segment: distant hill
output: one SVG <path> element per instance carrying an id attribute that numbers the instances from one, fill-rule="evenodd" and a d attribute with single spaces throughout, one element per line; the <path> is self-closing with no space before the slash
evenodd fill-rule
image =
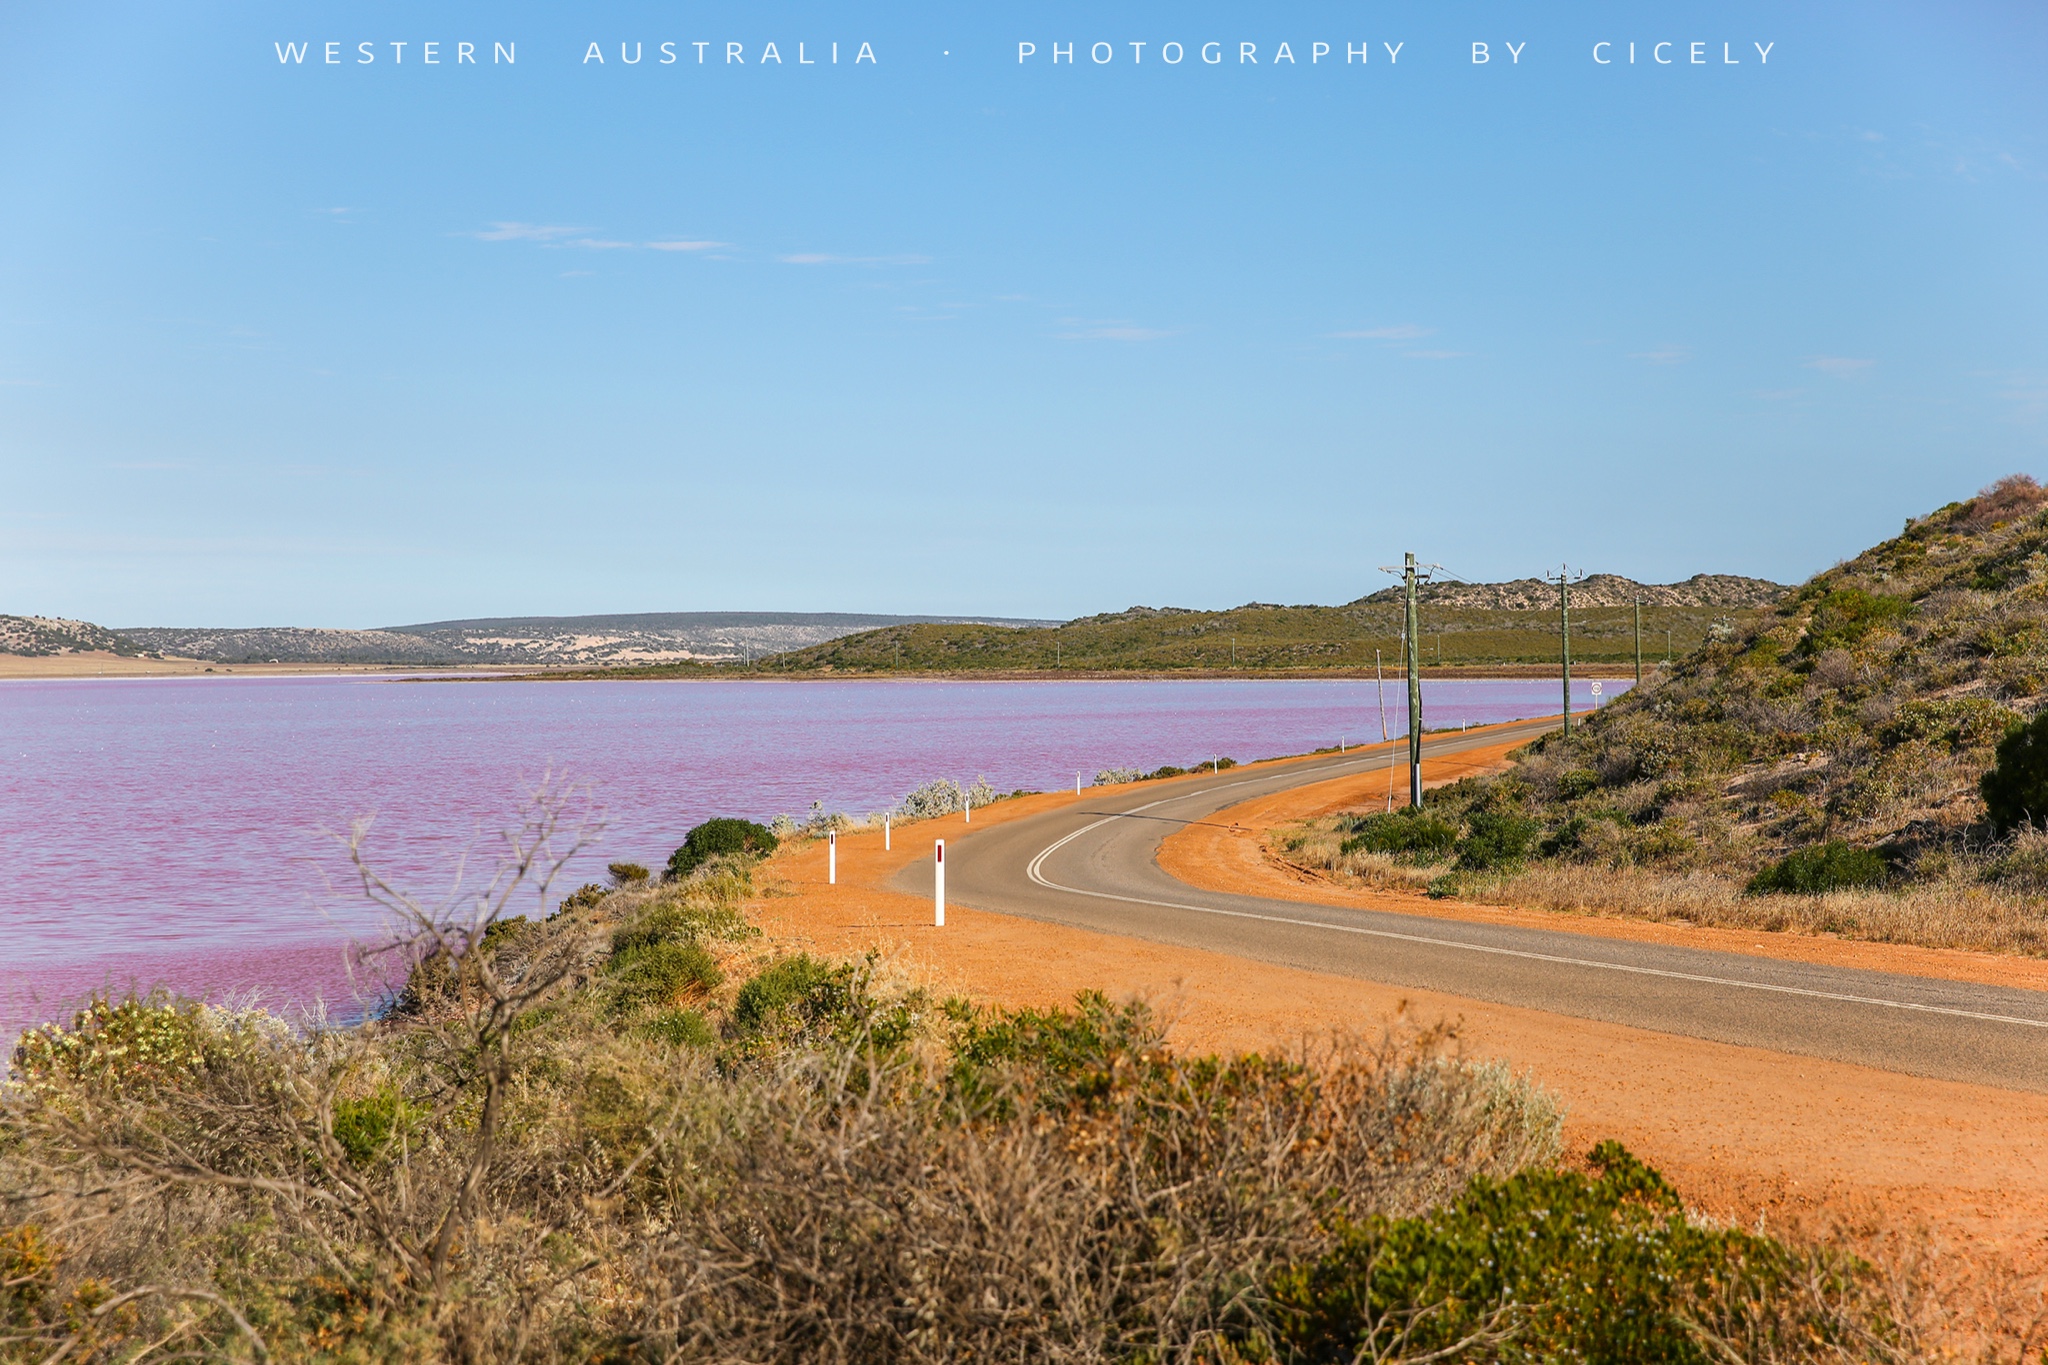
<path id="1" fill-rule="evenodd" d="M 1674 584 L 1646 584 L 1615 574 L 1593 574 L 1571 585 L 1571 601 L 1575 607 L 1630 607 L 1639 600 L 1646 606 L 1708 608 L 1756 608 L 1774 604 L 1789 591 L 1788 586 L 1757 578 L 1718 574 L 1699 574 Z M 1534 577 L 1497 583 L 1431 582 L 1418 590 L 1418 600 L 1436 605 L 1491 610 L 1548 610 L 1557 607 L 1559 592 L 1557 584 Z M 1391 603 L 1401 601 L 1402 589 L 1393 585 L 1359 600 L 1363 603 Z"/>
<path id="2" fill-rule="evenodd" d="M 149 648 L 180 656 L 229 663 L 274 662 L 427 665 L 495 664 L 534 667 L 736 661 L 799 648 L 859 631 L 912 622 L 969 622 L 998 625 L 1043 625 L 1004 618 L 922 617 L 843 613 L 705 612 L 543 617 L 476 618 L 362 630 L 285 627 L 220 629 L 157 627 L 130 627 L 122 633 Z"/>
<path id="3" fill-rule="evenodd" d="M 971 625 L 906 624 L 853 634 L 761 661 L 762 669 L 790 673 L 1108 672 L 1370 670 L 1378 653 L 1388 668 L 1398 668 L 1403 613 L 1399 599 L 1378 595 L 1342 606 L 1286 606 L 1256 602 L 1225 611 L 1143 606 L 1081 618 L 1056 627 L 995 629 Z M 1527 606 L 1473 606 L 1432 595 L 1421 611 L 1421 655 L 1424 666 L 1549 666 L 1559 655 L 1555 588 Z M 1745 628 L 1768 607 L 1649 601 L 1642 618 L 1645 659 L 1688 653 L 1710 637 Z M 1575 594 L 1573 621 L 1574 658 L 1586 663 L 1630 663 L 1635 651 L 1634 607 L 1583 602 Z M 1525 600 L 1511 591 L 1496 600 Z"/>
<path id="4" fill-rule="evenodd" d="M 88 622 L 59 618 L 0 615 L 0 653 L 21 656 L 46 656 L 66 653 L 99 651 L 131 656 L 142 655 L 147 647 L 134 639 Z"/>

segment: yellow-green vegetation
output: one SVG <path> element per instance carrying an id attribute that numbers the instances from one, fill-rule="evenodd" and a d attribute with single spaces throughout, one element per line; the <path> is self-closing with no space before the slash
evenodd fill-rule
<path id="1" fill-rule="evenodd" d="M 2048 513 L 2040 486 L 2021 475 L 1908 524 L 1904 533 L 1809 581 L 1735 640 L 1708 642 L 1653 685 L 1624 696 L 1575 728 L 1530 745 L 1508 775 L 1460 782 L 1431 795 L 1426 817 L 1357 812 L 1291 832 L 1292 852 L 1304 862 L 1358 877 L 1429 886 L 1438 894 L 1768 927 L 1797 927 L 1937 945 L 2048 954 L 2048 841 L 2030 807 L 2048 803 L 2048 738 L 2023 725 L 2048 694 Z"/>
<path id="2" fill-rule="evenodd" d="M 1371 670 L 1377 649 L 1389 669 L 1399 668 L 1401 615 L 1397 604 L 1367 601 L 1337 607 L 1252 604 L 1223 612 L 1137 608 L 1042 628 L 918 624 L 883 628 L 761 660 L 758 668 L 773 672 L 1133 671 L 1233 670 Z M 1501 610 L 1429 606 L 1422 611 L 1421 654 L 1425 668 L 1556 664 L 1560 653 L 1556 609 Z M 1644 652 L 1647 663 L 1663 660 L 1669 636 L 1673 650 L 1690 651 L 1715 632 L 1743 629 L 1759 614 L 1756 608 L 1645 607 Z M 1573 656 L 1584 663 L 1633 663 L 1634 617 L 1631 607 L 1574 609 Z"/>
<path id="3" fill-rule="evenodd" d="M 167 998 L 102 1003 L 23 1040 L 0 1106 L 0 1358 L 28 1361 L 226 1360 L 560 1362 L 1355 1361 L 1901 1361 L 1927 1358 L 1942 1324 L 1904 1276 L 1837 1251 L 1722 1228 L 1691 1218 L 1656 1174 L 1610 1144 L 1592 1153 L 1590 1174 L 1559 1166 L 1560 1114 L 1549 1096 L 1499 1067 L 1460 1060 L 1439 1034 L 1408 1034 L 1283 1057 L 1180 1055 L 1145 1008 L 1084 994 L 1071 1009 L 993 1011 L 910 988 L 877 964 L 768 953 L 746 920 L 750 857 L 728 853 L 662 883 L 639 878 L 543 919 L 427 924 L 405 991 L 359 1028 L 287 1030 L 265 1015 L 223 1013 Z"/>

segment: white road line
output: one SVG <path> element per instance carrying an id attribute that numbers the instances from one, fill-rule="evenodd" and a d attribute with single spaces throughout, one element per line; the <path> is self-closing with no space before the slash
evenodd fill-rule
<path id="1" fill-rule="evenodd" d="M 2000 1015 L 1906 1001 L 1727 978 L 1536 952 L 1405 933 L 1260 913 L 1176 903 L 1075 888 L 1051 881 L 1042 873 L 1046 858 L 1071 841 L 1123 816 L 1168 803 L 1162 800 L 1099 820 L 1065 836 L 1039 852 L 1026 868 L 1030 880 L 1049 889 L 1076 895 L 1189 912 L 1296 926 L 1578 967 L 1933 1014 L 2048 1030 L 2048 1021 Z"/>

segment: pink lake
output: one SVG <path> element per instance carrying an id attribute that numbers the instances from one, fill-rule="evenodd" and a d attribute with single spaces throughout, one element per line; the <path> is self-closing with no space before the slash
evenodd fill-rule
<path id="1" fill-rule="evenodd" d="M 713 815 L 803 814 L 816 800 L 829 810 L 880 811 L 931 778 L 986 779 L 1000 790 L 1070 787 L 1077 771 L 1192 763 L 1220 754 L 1246 760 L 1380 739 L 1379 701 L 1372 681 L 1243 681 L 424 682 L 355 676 L 0 682 L 0 1040 L 63 1011 L 84 992 L 162 986 L 212 998 L 256 996 L 276 1008 L 322 1003 L 346 1019 L 362 1009 L 342 967 L 347 942 L 377 935 L 381 922 L 356 893 L 332 832 L 374 814 L 370 853 L 395 882 L 429 895 L 448 889 L 465 848 L 490 858 L 489 837 L 518 812 L 521 792 L 548 771 L 586 785 L 607 816 L 603 839 L 574 865 L 556 897 L 623 857 L 658 868 L 689 827 Z M 1556 680 L 1450 680 L 1424 684 L 1424 723 L 1432 729 L 1557 713 Z M 1385 692 L 1391 732 L 1405 731 L 1403 689 L 1391 680 Z M 1574 705 L 1591 704 L 1590 684 L 1577 683 Z"/>

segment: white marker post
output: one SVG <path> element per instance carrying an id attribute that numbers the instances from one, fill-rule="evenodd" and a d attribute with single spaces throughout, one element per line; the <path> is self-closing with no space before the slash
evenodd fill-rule
<path id="1" fill-rule="evenodd" d="M 971 801 L 970 797 L 963 796 L 963 814 L 965 823 L 971 823 L 972 814 Z"/>
<path id="2" fill-rule="evenodd" d="M 945 845 L 943 839 L 935 841 L 934 863 L 935 867 L 934 878 L 935 927 L 945 927 Z"/>
<path id="3" fill-rule="evenodd" d="M 836 830 L 828 831 L 828 885 L 836 884 Z"/>
<path id="4" fill-rule="evenodd" d="M 884 827 L 885 851 L 890 851 L 891 847 L 891 816 L 885 813 Z"/>
<path id="5" fill-rule="evenodd" d="M 1082 776 L 1081 772 L 1077 771 L 1075 777 L 1075 794 L 1078 796 L 1082 794 Z"/>

